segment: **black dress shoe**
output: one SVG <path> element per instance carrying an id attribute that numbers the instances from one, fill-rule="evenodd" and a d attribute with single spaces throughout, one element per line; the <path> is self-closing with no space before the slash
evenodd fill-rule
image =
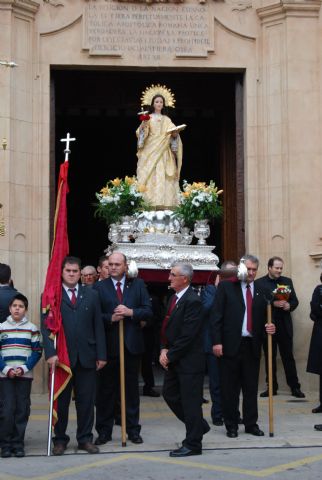
<path id="1" fill-rule="evenodd" d="M 129 441 L 130 441 L 135 444 L 142 444 L 143 442 L 143 438 L 138 434 L 133 434 L 128 436 Z"/>
<path id="2" fill-rule="evenodd" d="M 110 441 L 112 440 L 112 439 L 111 435 L 99 435 L 95 441 L 95 445 L 101 445 L 105 444 Z"/>
<path id="3" fill-rule="evenodd" d="M 222 426 L 223 424 L 223 419 L 220 417 L 214 417 L 212 420 L 213 425 L 218 426 Z"/>
<path id="4" fill-rule="evenodd" d="M 312 409 L 312 413 L 322 413 L 322 405 L 320 404 L 319 406 Z"/>
<path id="5" fill-rule="evenodd" d="M 178 449 L 171 451 L 170 450 L 169 456 L 172 457 L 184 457 L 196 455 L 201 455 L 202 453 L 201 449 L 196 450 L 192 449 L 187 448 L 189 447 L 183 446 Z"/>
<path id="6" fill-rule="evenodd" d="M 16 447 L 18 448 L 13 448 L 12 451 L 13 455 L 18 458 L 22 458 L 25 457 L 25 452 L 23 447 Z"/>
<path id="7" fill-rule="evenodd" d="M 318 431 L 322 431 L 322 424 L 316 424 L 315 426 L 314 424 L 314 429 Z"/>
<path id="8" fill-rule="evenodd" d="M 152 388 L 148 388 L 150 389 L 143 389 L 143 396 L 156 397 L 154 398 L 160 397 L 160 395 L 157 391 Z"/>
<path id="9" fill-rule="evenodd" d="M 291 395 L 297 398 L 305 398 L 305 394 L 299 389 L 301 388 L 295 388 L 291 390 Z"/>
<path id="10" fill-rule="evenodd" d="M 227 428 L 227 432 L 226 433 L 227 437 L 232 438 L 237 438 L 238 436 L 238 430 L 233 428 Z"/>
<path id="11" fill-rule="evenodd" d="M 247 433 L 251 434 L 255 436 L 264 436 L 264 432 L 263 431 L 259 429 L 258 425 L 253 425 L 255 426 L 245 427 L 245 433 Z"/>
<path id="12" fill-rule="evenodd" d="M 261 398 L 265 398 L 269 397 L 269 393 L 268 389 L 264 391 L 265 392 L 260 393 L 260 396 Z M 273 389 L 273 396 L 276 396 L 277 394 L 277 390 Z"/>
<path id="13" fill-rule="evenodd" d="M 7 447 L 3 447 L 1 450 L 1 457 L 4 458 L 10 458 L 12 455 L 11 449 Z"/>

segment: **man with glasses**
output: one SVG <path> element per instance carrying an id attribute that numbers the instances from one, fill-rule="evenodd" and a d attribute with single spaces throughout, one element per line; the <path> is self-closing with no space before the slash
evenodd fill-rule
<path id="1" fill-rule="evenodd" d="M 181 447 L 170 452 L 170 457 L 184 457 L 194 455 L 200 455 L 202 451 L 202 436 L 210 430 L 208 423 L 203 419 L 202 408 L 202 400 L 205 365 L 205 356 L 203 346 L 203 319 L 202 306 L 200 298 L 190 285 L 194 271 L 190 264 L 177 262 L 173 264 L 169 275 L 170 287 L 176 292 L 170 299 L 161 330 L 161 345 L 160 362 L 165 370 L 165 374 L 163 390 L 163 396 L 167 404 L 177 417 L 186 425 L 186 437 L 183 441 Z"/>
<path id="2" fill-rule="evenodd" d="M 88 265 L 81 270 L 81 282 L 83 286 L 91 286 L 96 282 L 98 275 L 96 270 L 94 266 Z"/>

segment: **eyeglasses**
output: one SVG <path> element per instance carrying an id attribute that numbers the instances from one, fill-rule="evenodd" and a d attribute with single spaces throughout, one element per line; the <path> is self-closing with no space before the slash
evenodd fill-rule
<path id="1" fill-rule="evenodd" d="M 172 272 L 171 273 L 170 271 L 169 276 L 173 277 L 184 276 L 186 275 L 180 274 L 176 274 Z"/>

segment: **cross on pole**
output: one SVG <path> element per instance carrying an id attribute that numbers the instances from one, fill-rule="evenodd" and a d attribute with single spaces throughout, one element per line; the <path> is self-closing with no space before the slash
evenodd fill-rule
<path id="1" fill-rule="evenodd" d="M 66 138 L 59 140 L 62 142 L 66 142 L 66 147 L 64 151 L 65 155 L 65 162 L 69 160 L 68 157 L 71 152 L 69 148 L 69 145 L 71 141 L 75 141 L 77 139 L 75 138 L 71 138 L 69 133 L 67 133 Z"/>

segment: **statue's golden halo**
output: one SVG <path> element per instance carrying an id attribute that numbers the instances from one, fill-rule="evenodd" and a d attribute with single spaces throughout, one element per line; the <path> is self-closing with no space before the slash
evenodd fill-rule
<path id="1" fill-rule="evenodd" d="M 169 88 L 168 89 L 165 85 L 161 86 L 160 84 L 154 85 L 152 84 L 151 86 L 146 88 L 141 97 L 141 104 L 142 108 L 144 106 L 151 105 L 152 99 L 157 95 L 161 95 L 165 100 L 165 106 L 174 108 L 175 106 L 175 99 L 174 95 Z"/>

